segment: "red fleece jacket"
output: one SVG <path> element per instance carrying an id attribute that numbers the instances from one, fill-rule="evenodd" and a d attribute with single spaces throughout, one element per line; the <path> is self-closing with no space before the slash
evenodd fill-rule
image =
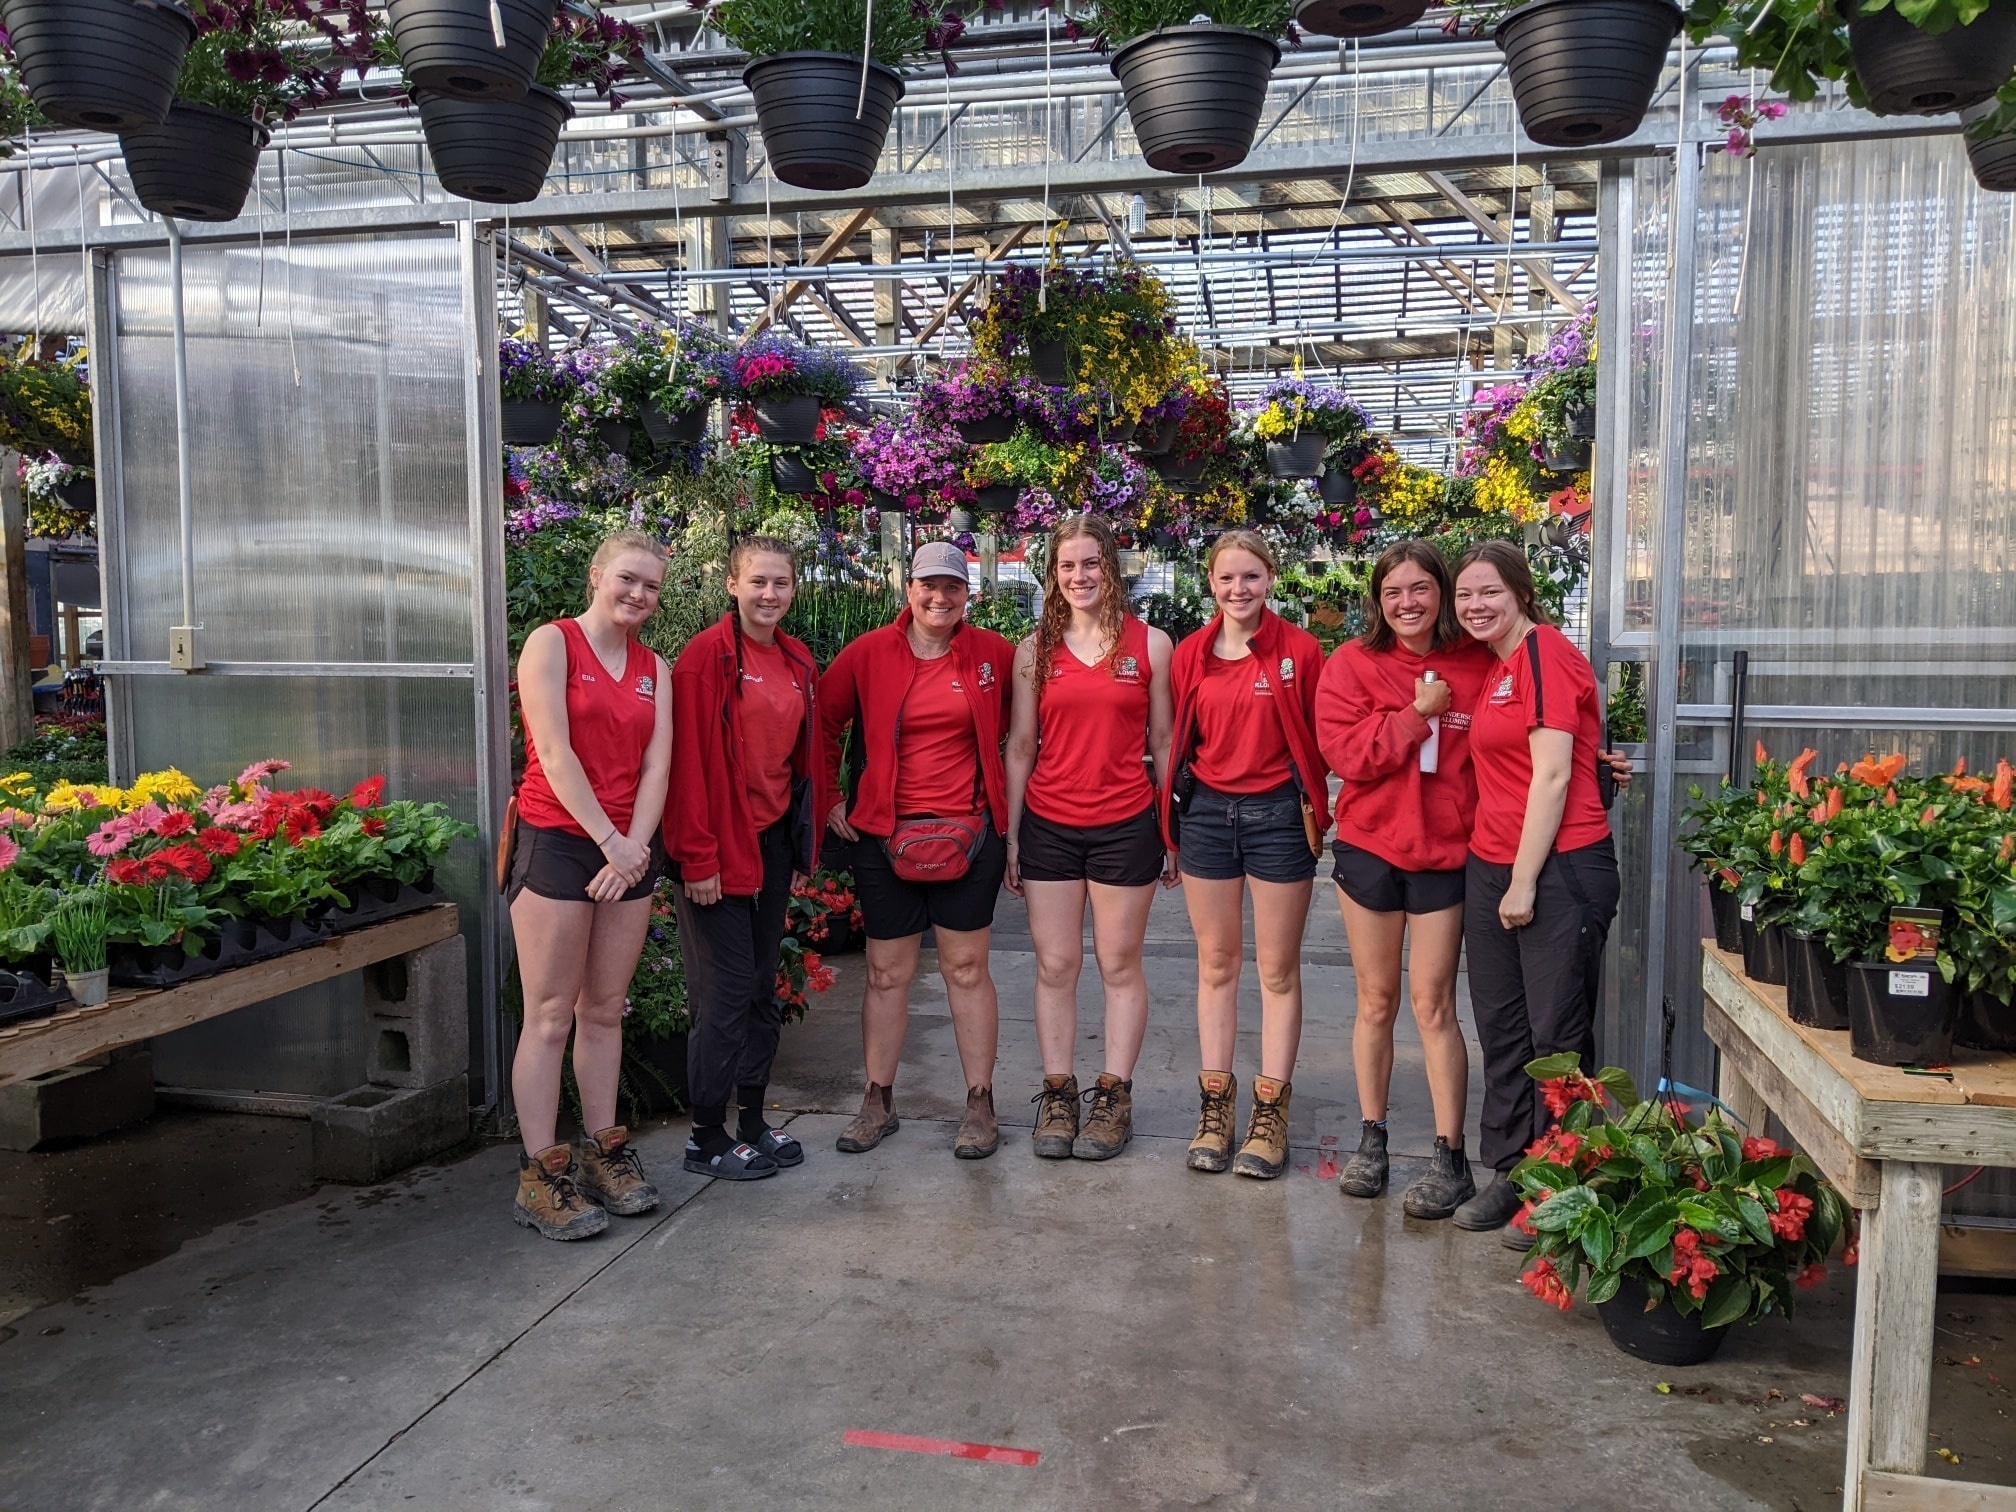
<path id="1" fill-rule="evenodd" d="M 1271 610 L 1265 610 L 1251 643 L 1254 656 L 1275 673 L 1279 694 L 1268 701 L 1283 723 L 1291 764 L 1306 796 L 1315 808 L 1319 834 L 1329 826 L 1328 773 L 1312 726 L 1316 695 L 1323 668 L 1321 644 L 1306 630 L 1286 622 Z M 1170 824 L 1173 783 L 1195 747 L 1197 695 L 1205 677 L 1206 661 L 1221 626 L 1222 614 L 1178 644 L 1171 660 L 1171 684 L 1174 707 L 1174 732 L 1168 771 L 1161 774 L 1159 801 L 1165 843 L 1175 850 L 1178 843 Z"/>
<path id="2" fill-rule="evenodd" d="M 841 736 L 851 721 L 866 758 L 851 799 L 848 820 L 861 833 L 885 837 L 894 830 L 897 771 L 897 721 L 912 682 L 916 660 L 907 635 L 912 613 L 906 607 L 895 623 L 857 638 L 837 655 L 820 681 L 823 791 L 828 795 L 819 819 L 840 797 Z M 1005 830 L 1007 810 L 1005 772 L 1001 750 L 1009 715 L 1015 647 L 994 631 L 964 623 L 954 634 L 951 652 L 974 719 L 986 795 L 997 832 Z"/>
<path id="3" fill-rule="evenodd" d="M 673 666 L 674 730 L 673 760 L 662 832 L 666 850 L 684 880 L 695 883 L 720 874 L 724 896 L 756 896 L 763 883 L 759 835 L 749 803 L 733 612 L 689 641 Z M 803 679 L 806 718 L 790 763 L 794 779 L 810 785 L 811 813 L 802 814 L 793 835 L 810 841 L 793 860 L 798 869 L 809 873 L 816 865 L 818 827 L 814 817 L 822 813 L 818 755 L 817 664 L 803 643 L 779 631 L 775 641 Z"/>

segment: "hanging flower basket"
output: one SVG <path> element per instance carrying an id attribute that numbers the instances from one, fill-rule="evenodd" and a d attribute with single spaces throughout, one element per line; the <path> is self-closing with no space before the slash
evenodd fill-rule
<path id="1" fill-rule="evenodd" d="M 759 433 L 763 439 L 774 444 L 795 446 L 812 444 L 817 441 L 822 407 L 818 397 L 810 394 L 786 394 L 754 399 L 751 403 Z"/>
<path id="2" fill-rule="evenodd" d="M 793 52 L 760 59 L 750 64 L 742 77 L 754 96 L 757 117 L 771 170 L 777 179 L 797 187 L 826 191 L 841 191 L 862 188 L 874 175 L 897 103 L 906 91 L 898 72 L 877 62 L 868 62 L 865 99 L 861 58 L 822 52 Z"/>
<path id="3" fill-rule="evenodd" d="M 1929 958 L 1897 964 L 1885 961 L 1849 963 L 1848 980 L 1850 1050 L 1854 1058 L 1885 1065 L 1944 1065 L 1950 1058 L 1961 1003 L 1958 995 Z"/>
<path id="4" fill-rule="evenodd" d="M 773 483 L 780 492 L 799 495 L 816 494 L 822 492 L 818 475 L 796 451 L 780 450 L 773 453 L 771 459 L 771 474 Z"/>
<path id="5" fill-rule="evenodd" d="M 623 455 L 628 453 L 633 429 L 627 422 L 612 420 L 601 420 L 596 422 L 596 433 L 601 444 L 610 454 Z"/>
<path id="6" fill-rule="evenodd" d="M 1662 1298 L 1658 1306 L 1646 1311 L 1643 1290 L 1633 1286 L 1606 1302 L 1597 1304 L 1598 1314 L 1612 1343 L 1619 1349 L 1658 1366 L 1688 1366 L 1704 1364 L 1718 1353 L 1729 1332 L 1727 1325 L 1711 1328 L 1703 1327 L 1700 1314 L 1681 1315 L 1669 1299 Z"/>
<path id="7" fill-rule="evenodd" d="M 1113 418 L 1104 423 L 1103 440 L 1110 444 L 1125 444 L 1134 438 L 1138 429 L 1138 421 L 1133 418 Z"/>
<path id="8" fill-rule="evenodd" d="M 1195 483 L 1201 479 L 1207 459 L 1202 455 L 1183 461 L 1172 454 L 1164 454 L 1147 459 L 1150 466 L 1164 482 L 1173 485 Z"/>
<path id="9" fill-rule="evenodd" d="M 1019 498 L 1020 488 L 1013 484 L 995 484 L 976 490 L 976 498 L 972 506 L 975 511 L 984 515 L 1001 515 L 1014 508 Z"/>
<path id="10" fill-rule="evenodd" d="M 389 0 L 387 15 L 409 85 L 453 98 L 474 101 L 518 101 L 524 99 L 533 83 L 557 10 L 557 0 L 497 0 L 506 42 L 501 49 L 495 44 L 490 0 Z"/>
<path id="11" fill-rule="evenodd" d="M 1318 493 L 1323 502 L 1334 507 L 1348 506 L 1357 502 L 1357 481 L 1349 470 L 1334 467 L 1324 472 L 1318 483 Z"/>
<path id="12" fill-rule="evenodd" d="M 43 115 L 60 124 L 117 134 L 161 125 L 166 119 L 184 57 L 197 29 L 193 18 L 184 5 L 166 2 L 144 7 L 129 0 L 8 0 L 4 23 L 23 81 Z"/>
<path id="13" fill-rule="evenodd" d="M 973 420 L 960 420 L 952 423 L 966 442 L 974 445 L 1005 441 L 1015 432 L 1016 420 L 1012 414 L 997 414 Z"/>
<path id="14" fill-rule="evenodd" d="M 562 420 L 562 405 L 558 402 L 503 400 L 500 406 L 502 442 L 507 446 L 543 446 L 551 443 L 559 431 Z"/>
<path id="15" fill-rule="evenodd" d="M 201 105 L 176 102 L 162 125 L 120 135 L 122 149 L 136 197 L 147 210 L 183 221 L 228 222 L 239 218 L 256 177 L 259 155 L 271 137 L 265 127 L 248 119 Z"/>
<path id="16" fill-rule="evenodd" d="M 1428 0 L 1360 0 L 1303 0 L 1296 14 L 1296 24 L 1304 32 L 1340 38 L 1362 38 L 1398 30 L 1416 24 L 1430 7 Z"/>
<path id="17" fill-rule="evenodd" d="M 1312 429 L 1289 439 L 1265 443 L 1269 473 L 1276 478 L 1318 478 L 1323 472 L 1323 456 L 1329 441 L 1323 434 Z"/>
<path id="18" fill-rule="evenodd" d="M 1580 440 L 1593 440 L 1595 435 L 1595 410 L 1593 405 L 1570 403 L 1563 410 L 1568 436 Z"/>
<path id="19" fill-rule="evenodd" d="M 668 412 L 656 404 L 646 404 L 641 413 L 642 426 L 654 445 L 664 447 L 676 444 L 690 445 L 705 437 L 708 421 L 707 410 L 702 406 L 674 413 Z"/>
<path id="20" fill-rule="evenodd" d="M 1542 444 L 1542 465 L 1550 471 L 1560 473 L 1580 472 L 1589 469 L 1593 459 L 1593 447 L 1591 441 L 1571 435 L 1565 437 L 1545 439 Z"/>
<path id="21" fill-rule="evenodd" d="M 1522 128 L 1532 140 L 1543 145 L 1574 147 L 1609 142 L 1630 135 L 1641 124 L 1681 21 L 1681 10 L 1669 0 L 1534 0 L 1507 15 L 1495 31 L 1495 41 L 1505 56 Z"/>
<path id="22" fill-rule="evenodd" d="M 1864 14 L 1851 10 L 1848 28 L 1850 53 L 1873 110 L 1877 114 L 1929 115 L 1961 110 L 1988 100 L 2016 68 L 2016 2 L 1996 0 L 1969 25 L 1955 25 L 1937 36 L 1910 23 L 1893 6 Z"/>
<path id="23" fill-rule="evenodd" d="M 1969 133 L 1964 138 L 1971 169 L 1980 188 L 1994 192 L 2016 192 L 2016 131 L 1978 139 Z M 1992 98 L 1960 113 L 1963 131 L 1982 118 L 1995 113 L 1998 103 Z"/>
<path id="24" fill-rule="evenodd" d="M 1036 342 L 1030 348 L 1031 369 L 1038 381 L 1051 386 L 1060 386 L 1069 383 L 1068 347 L 1063 340 Z"/>
<path id="25" fill-rule="evenodd" d="M 1137 432 L 1135 447 L 1137 454 L 1148 460 L 1168 452 L 1174 445 L 1181 428 L 1182 417 L 1177 415 L 1165 418 L 1157 423 L 1153 431 Z"/>
<path id="26" fill-rule="evenodd" d="M 59 485 L 57 492 L 66 508 L 78 513 L 95 514 L 98 506 L 97 484 L 95 477 L 77 476 Z"/>
<path id="27" fill-rule="evenodd" d="M 425 90 L 415 95 L 432 164 L 445 190 L 456 196 L 483 203 L 514 204 L 537 199 L 545 184 L 562 128 L 573 113 L 573 106 L 556 92 L 535 85 L 520 101 L 468 101 Z"/>
<path id="28" fill-rule="evenodd" d="M 1258 31 L 1212 24 L 1190 24 L 1153 31 L 1126 44 L 1115 54 L 1110 67 L 1121 83 L 1131 121 L 1148 165 L 1160 171 L 1193 175 L 1221 170 L 1242 162 L 1251 149 L 1280 49 L 1273 39 Z"/>

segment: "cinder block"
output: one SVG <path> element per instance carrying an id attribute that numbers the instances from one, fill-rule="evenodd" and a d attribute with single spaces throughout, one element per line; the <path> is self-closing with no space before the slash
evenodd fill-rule
<path id="1" fill-rule="evenodd" d="M 151 1053 L 141 1047 L 114 1052 L 108 1059 L 56 1071 L 0 1088 L 0 1149 L 30 1151 L 52 1143 L 98 1136 L 150 1117 L 155 1106 Z"/>
<path id="2" fill-rule="evenodd" d="M 459 1145 L 469 1133 L 468 1082 L 466 1073 L 432 1087 L 398 1090 L 368 1084 L 317 1105 L 311 1112 L 311 1166 L 315 1179 L 356 1184 L 374 1183 L 421 1160 Z"/>
<path id="3" fill-rule="evenodd" d="M 468 1011 L 465 945 L 457 936 L 365 970 L 364 977 L 369 1040 L 367 1079 L 378 1086 L 411 1089 L 430 1088 L 468 1071 Z"/>

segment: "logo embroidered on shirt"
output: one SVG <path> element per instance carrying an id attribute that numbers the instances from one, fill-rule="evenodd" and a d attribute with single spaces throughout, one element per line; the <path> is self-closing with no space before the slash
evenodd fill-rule
<path id="1" fill-rule="evenodd" d="M 1440 716 L 1444 730 L 1468 730 L 1472 723 L 1471 717 L 1468 713 L 1450 712 Z"/>
<path id="2" fill-rule="evenodd" d="M 1294 670 L 1294 664 L 1291 657 L 1283 657 L 1279 664 L 1279 669 L 1281 680 L 1284 685 L 1293 682 Z"/>
<path id="3" fill-rule="evenodd" d="M 646 675 L 639 678 L 636 685 L 636 692 L 640 697 L 651 698 L 655 696 L 655 680 L 650 676 Z"/>
<path id="4" fill-rule="evenodd" d="M 1119 659 L 1116 665 L 1116 677 L 1121 678 L 1139 680 L 1139 666 L 1138 659 L 1132 656 L 1126 656 Z"/>
<path id="5" fill-rule="evenodd" d="M 991 661 L 981 663 L 979 670 L 979 686 L 982 691 L 990 689 L 994 684 L 994 672 Z"/>
<path id="6" fill-rule="evenodd" d="M 1254 687 L 1255 695 L 1261 695 L 1272 696 L 1272 688 L 1267 674 L 1263 671 L 1258 674 Z"/>
<path id="7" fill-rule="evenodd" d="M 1495 705 L 1506 702 L 1513 696 L 1514 686 L 1514 677 L 1508 670 L 1495 688 L 1492 695 L 1491 702 Z"/>

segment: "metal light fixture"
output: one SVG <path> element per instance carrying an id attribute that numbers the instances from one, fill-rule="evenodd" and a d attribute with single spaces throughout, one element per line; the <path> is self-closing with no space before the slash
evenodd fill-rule
<path id="1" fill-rule="evenodd" d="M 1145 235 L 1147 229 L 1148 208 L 1144 195 L 1137 193 L 1132 196 L 1128 213 L 1128 231 L 1131 236 Z"/>

